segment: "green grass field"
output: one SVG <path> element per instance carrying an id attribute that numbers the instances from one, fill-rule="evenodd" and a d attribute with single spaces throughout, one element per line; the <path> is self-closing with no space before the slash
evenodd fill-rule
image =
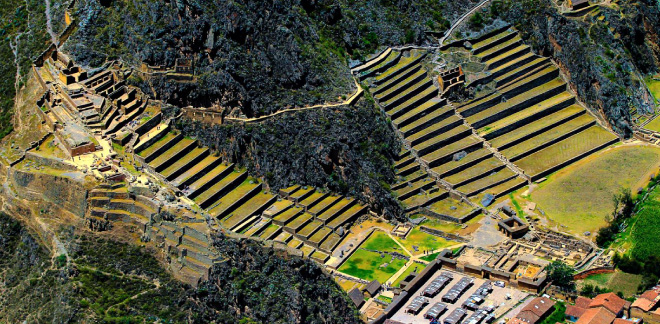
<path id="1" fill-rule="evenodd" d="M 376 250 L 386 252 L 396 252 L 400 253 L 405 254 L 405 253 L 396 242 L 385 233 L 381 231 L 376 231 L 362 244 L 361 248 L 372 250 Z"/>
<path id="2" fill-rule="evenodd" d="M 397 287 L 402 280 L 406 278 L 409 274 L 413 272 L 419 273 L 428 265 L 413 262 L 402 274 L 403 275 L 399 276 L 394 282 L 392 286 Z"/>
<path id="3" fill-rule="evenodd" d="M 422 232 L 418 227 L 413 228 L 405 239 L 401 238 L 398 239 L 401 244 L 411 253 L 415 255 L 422 254 L 424 250 L 435 250 L 442 249 L 449 246 L 454 245 L 459 243 L 455 242 L 449 241 L 439 237 Z M 412 247 L 417 246 L 417 251 Z"/>
<path id="4" fill-rule="evenodd" d="M 550 176 L 548 180 L 540 184 L 539 188 L 532 193 L 532 198 L 551 220 L 558 224 L 566 226 L 565 230 L 578 234 L 588 231 L 595 233 L 598 229 L 606 224 L 605 217 L 611 213 L 613 208 L 613 195 L 622 187 L 632 188 L 634 193 L 637 187 L 644 186 L 644 180 L 648 178 L 649 174 L 655 171 L 660 160 L 660 149 L 649 146 L 620 146 L 588 157 Z"/>
<path id="5" fill-rule="evenodd" d="M 351 257 L 337 270 L 346 274 L 370 281 L 375 279 L 382 283 L 386 282 L 405 265 L 406 261 L 401 259 L 395 259 L 393 260 L 391 256 L 387 254 L 383 257 L 378 253 L 367 251 L 359 248 Z"/>
<path id="6" fill-rule="evenodd" d="M 660 102 L 660 81 L 655 80 L 651 77 L 647 77 L 645 80 L 648 87 L 657 102 Z"/>
<path id="7" fill-rule="evenodd" d="M 643 260 L 653 255 L 660 257 L 660 241 L 658 238 L 658 234 L 660 227 L 660 202 L 660 192 L 656 189 L 643 204 L 642 209 L 636 214 L 629 239 L 632 244 L 631 254 L 639 260 Z"/>
<path id="8" fill-rule="evenodd" d="M 630 297 L 636 294 L 638 285 L 642 282 L 642 275 L 631 274 L 616 270 L 618 271 L 612 273 L 598 274 L 587 277 L 583 280 L 579 281 L 579 285 L 581 286 L 589 284 L 603 288 L 611 289 L 614 293 L 621 292 L 623 293 L 625 297 Z"/>

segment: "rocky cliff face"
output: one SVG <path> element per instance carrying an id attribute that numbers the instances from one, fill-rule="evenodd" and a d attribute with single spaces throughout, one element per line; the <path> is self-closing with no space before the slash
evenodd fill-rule
<path id="1" fill-rule="evenodd" d="M 603 114 L 618 134 L 629 137 L 632 131 L 631 110 L 650 111 L 654 100 L 649 95 L 643 82 L 642 74 L 654 73 L 658 71 L 660 53 L 657 32 L 660 28 L 660 14 L 657 2 L 649 0 L 621 1 L 616 4 L 599 6 L 598 13 L 580 18 L 570 18 L 563 15 L 547 0 L 503 1 L 496 15 L 513 24 L 521 33 L 526 42 L 542 55 L 553 57 L 569 77 L 571 86 L 577 93 L 580 99 Z"/>
<path id="2" fill-rule="evenodd" d="M 362 59 L 368 54 L 375 52 L 379 46 L 431 42 L 425 31 L 443 31 L 452 19 L 475 2 L 470 0 L 453 1 L 409 0 L 398 1 L 380 0 L 359 1 L 339 0 L 236 1 L 207 1 L 185 0 L 159 1 L 110 1 L 82 0 L 77 2 L 77 14 L 81 22 L 80 27 L 67 44 L 66 48 L 75 58 L 78 63 L 88 66 L 100 66 L 104 61 L 119 58 L 135 67 L 143 63 L 173 67 L 177 58 L 188 58 L 193 61 L 196 78 L 193 82 L 178 82 L 155 76 L 144 78 L 134 75 L 130 82 L 141 86 L 146 92 L 180 106 L 208 106 L 215 104 L 229 108 L 237 108 L 248 117 L 264 115 L 286 107 L 296 107 L 336 100 L 339 96 L 351 93 L 354 87 L 348 68 L 350 61 Z"/>
<path id="3" fill-rule="evenodd" d="M 264 179 L 272 189 L 284 188 L 294 184 L 309 185 L 356 197 L 391 216 L 399 215 L 400 207 L 390 193 L 388 183 L 395 181 L 391 160 L 400 152 L 400 144 L 389 125 L 371 101 L 363 99 L 354 106 L 318 109 L 297 112 L 289 115 L 281 115 L 255 124 L 229 124 L 209 126 L 187 120 L 180 120 L 177 126 L 186 134 L 198 138 L 206 145 L 220 152 L 227 160 L 246 166 L 251 173 Z"/>

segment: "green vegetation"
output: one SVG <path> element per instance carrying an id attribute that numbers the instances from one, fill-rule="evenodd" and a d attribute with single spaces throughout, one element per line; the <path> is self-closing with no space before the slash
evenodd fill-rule
<path id="1" fill-rule="evenodd" d="M 436 259 L 441 252 L 437 252 L 433 253 L 419 258 L 422 260 L 430 262 Z"/>
<path id="2" fill-rule="evenodd" d="M 397 238 L 407 250 L 411 253 L 415 254 L 420 254 L 426 251 L 431 251 L 445 248 L 452 245 L 455 245 L 456 243 L 421 231 L 418 227 L 413 228 L 405 239 L 401 238 Z M 417 247 L 417 250 L 416 250 L 412 247 Z"/>
<path id="3" fill-rule="evenodd" d="M 545 269 L 548 274 L 548 278 L 552 283 L 554 285 L 560 287 L 564 289 L 573 290 L 575 287 L 575 283 L 573 278 L 574 270 L 572 267 L 559 260 L 556 260 L 549 264 Z"/>
<path id="4" fill-rule="evenodd" d="M 648 87 L 656 102 L 660 103 L 660 79 L 657 77 L 646 77 L 645 80 Z"/>
<path id="5" fill-rule="evenodd" d="M 413 272 L 415 272 L 419 274 L 422 270 L 426 268 L 426 266 L 427 265 L 414 262 L 409 266 L 406 269 L 394 282 L 391 286 L 397 287 L 402 280 L 403 280 L 409 275 Z"/>
<path id="6" fill-rule="evenodd" d="M 564 323 L 565 321 L 565 314 L 566 308 L 564 303 L 560 302 L 556 302 L 554 306 L 554 310 L 548 317 L 543 320 L 540 324 L 547 324 Z"/>
<path id="7" fill-rule="evenodd" d="M 365 249 L 381 251 L 386 252 L 396 252 L 404 254 L 404 253 L 398 244 L 386 233 L 382 231 L 377 230 L 365 241 L 361 247 Z"/>
<path id="8" fill-rule="evenodd" d="M 621 187 L 637 189 L 649 173 L 653 172 L 660 159 L 660 149 L 649 146 L 620 146 L 588 157 L 553 174 L 532 193 L 532 200 L 537 202 L 551 220 L 566 227 L 565 229 L 576 234 L 582 234 L 586 231 L 590 231 L 595 234 L 599 228 L 607 224 L 606 218 L 614 208 L 612 197 Z"/>
<path id="9" fill-rule="evenodd" d="M 611 291 L 624 296 L 624 298 L 631 297 L 637 293 L 639 287 L 643 280 L 643 276 L 641 275 L 631 274 L 618 270 L 613 273 L 607 273 L 592 275 L 580 281 L 580 294 L 590 298 L 598 294 Z"/>
<path id="10" fill-rule="evenodd" d="M 391 255 L 387 254 L 383 254 L 372 252 L 361 249 L 357 249 L 351 257 L 342 264 L 338 271 L 366 280 L 370 281 L 375 279 L 382 283 L 386 282 L 405 265 L 406 261 L 401 259 L 393 259 Z"/>

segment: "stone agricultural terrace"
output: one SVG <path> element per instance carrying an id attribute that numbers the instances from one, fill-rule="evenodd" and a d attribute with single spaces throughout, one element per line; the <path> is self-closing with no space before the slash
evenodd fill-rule
<path id="1" fill-rule="evenodd" d="M 384 113 L 390 118 L 405 147 L 395 164 L 398 181 L 391 188 L 409 214 L 418 212 L 462 223 L 476 214 L 493 199 L 504 195 L 618 141 L 616 136 L 598 124 L 596 119 L 581 106 L 570 92 L 557 67 L 549 59 L 535 55 L 511 28 L 503 28 L 470 42 L 469 55 L 483 64 L 487 70 L 482 77 L 472 80 L 466 87 L 487 85 L 495 89 L 464 102 L 450 102 L 447 95 L 453 84 L 446 80 L 454 80 L 455 85 L 466 80 L 460 67 L 447 66 L 437 77 L 427 70 L 425 60 L 432 55 L 422 50 L 408 50 L 383 56 L 373 68 L 390 67 L 379 73 L 371 73 L 369 69 L 360 71 L 360 76 L 374 76 L 366 79 L 376 100 Z"/>

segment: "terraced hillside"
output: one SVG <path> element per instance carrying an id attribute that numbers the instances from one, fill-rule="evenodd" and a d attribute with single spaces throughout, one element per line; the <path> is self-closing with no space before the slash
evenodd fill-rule
<path id="1" fill-rule="evenodd" d="M 210 152 L 208 148 L 200 146 L 196 140 L 184 137 L 181 133 L 170 128 L 167 123 L 161 123 L 146 131 L 134 146 L 135 157 L 158 175 L 160 179 L 170 184 L 217 220 L 222 226 L 231 231 L 266 240 L 273 240 L 299 250 L 305 255 L 322 263 L 326 261 L 345 232 L 343 228 L 367 211 L 367 207 L 358 203 L 355 199 L 318 191 L 312 188 L 294 186 L 280 191 L 279 196 L 266 192 L 258 179 L 249 176 L 245 170 L 233 164 L 225 162 Z"/>
<path id="2" fill-rule="evenodd" d="M 576 101 L 561 78 L 558 68 L 547 59 L 534 54 L 521 40 L 515 31 L 504 30 L 472 45 L 471 56 L 488 66 L 486 76 L 473 82 L 475 84 L 494 84 L 495 91 L 463 103 L 449 103 L 438 90 L 422 63 L 424 53 L 414 50 L 387 56 L 393 63 L 380 63 L 392 66 L 371 79 L 371 91 L 385 114 L 391 119 L 406 147 L 395 166 L 399 181 L 391 187 L 407 212 L 422 210 L 460 221 L 472 211 L 448 200 L 452 197 L 472 200 L 471 208 L 477 206 L 487 194 L 499 197 L 542 177 L 617 141 L 617 137 L 602 127 Z"/>

